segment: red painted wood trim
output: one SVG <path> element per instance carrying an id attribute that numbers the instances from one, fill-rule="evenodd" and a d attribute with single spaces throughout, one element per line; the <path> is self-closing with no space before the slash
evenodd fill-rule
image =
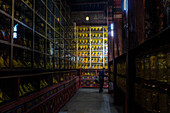
<path id="1" fill-rule="evenodd" d="M 47 98 L 45 100 L 38 104 L 33 107 L 27 111 L 25 112 L 28 113 L 34 109 L 42 104 L 55 96 L 58 95 L 65 90 L 70 88 L 70 87 L 74 85 L 74 83 L 72 84 L 68 87 L 61 90 L 54 95 Z"/>
<path id="2" fill-rule="evenodd" d="M 55 113 L 58 113 L 61 108 L 70 100 L 77 90 L 73 91 L 75 92 L 69 97 L 71 98 L 69 98 L 59 107 Z"/>
<path id="3" fill-rule="evenodd" d="M 11 102 L 1 106 L 0 107 L 1 112 L 7 111 L 16 107 L 33 99 L 38 97 L 43 94 L 60 86 L 65 84 L 75 79 L 80 78 L 76 76 L 77 77 L 72 78 L 72 79 L 65 82 L 63 82 L 59 84 L 54 85 L 50 87 L 48 87 L 39 91 L 32 94 L 28 96 L 19 98 L 18 100 Z"/>

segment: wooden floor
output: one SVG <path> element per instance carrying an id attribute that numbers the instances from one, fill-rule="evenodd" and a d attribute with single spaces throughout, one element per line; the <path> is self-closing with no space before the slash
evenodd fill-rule
<path id="1" fill-rule="evenodd" d="M 77 92 L 69 102 L 61 109 L 59 113 L 118 113 L 115 106 L 114 107 L 113 100 L 113 95 L 108 94 L 108 90 L 106 88 L 103 93 L 98 93 L 98 89 L 88 88 L 81 88 L 83 89 L 79 89 Z"/>

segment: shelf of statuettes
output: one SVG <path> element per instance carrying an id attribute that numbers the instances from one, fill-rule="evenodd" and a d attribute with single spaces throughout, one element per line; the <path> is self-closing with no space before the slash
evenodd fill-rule
<path id="1" fill-rule="evenodd" d="M 79 38 L 83 39 L 87 38 L 88 39 L 89 38 L 90 40 L 90 33 L 78 33 L 78 40 Z"/>
<path id="2" fill-rule="evenodd" d="M 156 113 L 169 113 L 170 109 L 169 105 L 168 104 L 169 100 L 168 93 L 168 88 L 154 83 L 146 82 L 143 81 L 142 83 L 135 83 L 135 103 L 147 112 Z"/>
<path id="3" fill-rule="evenodd" d="M 90 63 L 90 58 L 80 58 L 79 62 L 80 61 L 82 63 Z"/>
<path id="4" fill-rule="evenodd" d="M 103 69 L 103 64 L 91 64 L 91 68 L 94 69 Z"/>
<path id="5" fill-rule="evenodd" d="M 90 51 L 90 45 L 79 45 L 78 48 L 78 50 L 86 50 Z"/>
<path id="6" fill-rule="evenodd" d="M 78 39 L 90 39 L 90 35 L 91 37 L 91 39 L 102 39 L 104 38 L 102 37 L 107 38 L 108 34 L 107 36 L 107 33 L 102 34 L 104 33 L 91 33 L 91 36 L 90 33 L 78 33 Z"/>
<path id="7" fill-rule="evenodd" d="M 108 30 L 106 26 L 102 27 L 103 26 L 92 26 L 91 29 L 92 32 L 95 31 L 93 32 L 97 31 L 95 32 L 102 31 L 107 32 L 107 30 Z"/>
<path id="8" fill-rule="evenodd" d="M 117 84 L 116 84 L 118 88 L 120 88 L 121 91 L 125 93 L 126 93 L 126 89 L 127 83 L 126 82 L 127 78 L 126 80 L 127 76 L 127 71 L 126 73 L 127 69 L 126 71 L 127 68 L 126 61 L 121 59 L 116 59 L 115 63 L 116 63 L 115 67 L 116 65 L 116 78 Z M 114 65 L 111 65 L 110 70 L 112 73 L 113 74 L 114 73 L 113 69 L 114 71 L 113 66 Z M 108 60 L 108 56 L 107 59 L 105 60 Z M 125 56 L 120 56 L 123 57 Z"/>
<path id="9" fill-rule="evenodd" d="M 103 68 L 103 64 L 91 64 L 91 68 L 89 62 L 88 64 L 80 64 L 79 63 L 78 68 L 83 69 L 102 69 Z"/>
<path id="10" fill-rule="evenodd" d="M 90 41 L 89 39 L 79 39 L 78 43 L 80 44 L 78 45 L 87 45 L 85 44 L 89 45 L 92 44 L 93 45 L 103 45 L 103 40 L 104 39 L 91 39 L 91 44 Z M 104 44 L 107 44 L 107 39 L 104 40 L 105 41 Z"/>
<path id="11" fill-rule="evenodd" d="M 85 32 L 94 31 L 99 32 L 103 32 L 103 28 L 105 33 L 106 32 L 108 31 L 107 27 L 103 26 L 105 27 L 99 26 L 92 26 L 90 30 L 90 27 L 86 26 L 82 26 L 84 27 L 78 27 L 78 31 L 81 32 Z"/>
<path id="12" fill-rule="evenodd" d="M 83 36 L 85 37 L 81 36 L 81 38 L 79 35 L 78 39 L 87 39 L 88 40 L 89 39 L 90 41 L 90 37 L 88 36 Z M 103 35 L 102 37 L 96 36 L 91 36 L 91 39 L 103 39 Z"/>
<path id="13" fill-rule="evenodd" d="M 103 46 L 101 45 L 92 45 L 91 48 L 90 47 L 90 45 L 79 45 L 78 48 L 78 50 L 86 50 L 90 51 L 90 49 L 92 50 L 100 50 L 98 51 L 103 50 Z"/>
<path id="14" fill-rule="evenodd" d="M 53 59 L 55 59 L 56 58 L 52 56 L 54 55 L 60 57 L 59 53 L 59 49 L 58 46 L 60 46 L 64 47 L 64 39 L 59 40 L 61 39 L 59 38 L 64 36 L 64 34 L 62 24 L 56 16 L 61 12 L 56 7 L 51 0 L 49 0 L 47 4 L 41 0 L 36 0 L 35 3 L 35 11 L 34 11 L 33 7 L 34 5 L 32 0 L 16 0 L 14 4 L 14 19 L 12 19 L 12 0 L 1 0 L 0 3 L 0 24 L 1 22 L 0 29 L 0 43 L 2 48 L 6 48 L 6 51 L 2 50 L 0 53 L 2 57 L 0 59 L 0 69 L 10 69 L 10 63 L 12 62 L 13 63 L 12 68 L 15 69 L 33 69 L 31 68 L 40 69 L 51 69 L 58 68 L 58 62 L 54 64 Z M 15 54 L 11 55 L 10 55 L 11 38 L 11 34 L 13 37 L 13 43 L 14 51 L 11 51 Z M 11 27 L 13 27 L 13 34 L 10 33 Z M 35 21 L 36 22 L 34 22 L 33 21 L 33 16 L 35 12 Z M 35 33 L 33 30 L 33 22 L 35 25 Z M 11 21 L 14 21 L 14 26 L 11 25 Z M 21 51 L 21 54 L 17 53 L 17 51 Z M 9 61 L 11 57 L 13 57 L 12 61 Z M 45 11 L 46 7 L 48 8 L 47 12 Z M 48 17 L 46 21 L 46 12 Z M 70 37 L 69 33 L 66 37 Z M 68 49 L 72 49 L 70 45 Z M 54 43 L 54 37 L 55 38 L 55 42 L 57 43 Z M 63 21 L 62 17 L 60 21 Z M 47 50 L 44 48 L 47 47 Z M 55 7 L 51 7 L 51 5 L 53 6 Z M 54 21 L 55 19 L 55 23 L 54 25 Z M 35 34 L 34 36 L 33 38 L 33 34 Z M 53 50 L 55 50 L 54 54 Z M 34 53 L 34 58 L 33 56 Z M 47 28 L 47 32 L 46 31 Z M 47 37 L 46 36 L 47 33 Z"/>
<path id="15" fill-rule="evenodd" d="M 117 74 L 120 75 L 126 75 L 127 74 L 126 71 L 126 62 L 118 62 L 116 66 L 117 66 Z"/>
<path id="16" fill-rule="evenodd" d="M 61 58 L 56 56 L 55 56 L 48 54 L 42 53 L 37 51 L 33 52 L 28 50 L 17 48 L 19 47 L 14 47 L 13 52 L 13 58 L 11 62 L 13 63 L 12 68 L 12 70 L 18 69 L 16 70 L 27 69 L 59 69 L 60 65 L 59 67 L 60 61 L 62 66 L 63 65 L 65 64 L 62 64 L 62 61 L 64 61 L 64 59 L 61 60 Z M 10 50 L 10 46 L 4 45 L 6 44 L 1 44 L 0 47 L 3 48 L 7 48 L 0 51 L 0 69 L 5 71 L 10 70 L 10 58 L 11 56 L 9 52 Z M 68 55 L 71 56 L 67 58 L 71 58 L 74 56 L 74 55 L 69 52 L 68 51 L 66 55 L 65 53 L 65 57 L 66 59 Z M 34 59 L 32 55 L 32 54 L 34 54 Z M 60 54 L 63 55 L 64 58 L 64 54 Z M 33 59 L 33 63 L 32 61 Z"/>
<path id="17" fill-rule="evenodd" d="M 78 30 L 80 32 L 89 32 L 90 31 L 90 27 L 79 27 Z"/>
<path id="18" fill-rule="evenodd" d="M 91 39 L 98 39 L 103 38 L 103 33 L 93 33 L 92 31 L 91 35 Z"/>
<path id="19" fill-rule="evenodd" d="M 99 50 L 103 50 L 103 46 L 101 45 L 92 45 L 91 48 L 92 51 Z"/>
<path id="20" fill-rule="evenodd" d="M 103 63 L 103 60 L 100 58 L 91 58 L 91 61 L 90 58 L 80 58 L 79 62 L 80 61 L 83 63 L 91 63 L 89 62 L 94 63 Z"/>
<path id="21" fill-rule="evenodd" d="M 105 33 L 106 31 L 107 33 L 107 27 L 102 28 L 104 27 L 91 27 L 91 32 L 96 32 L 94 33 L 99 32 L 103 32 L 103 28 Z"/>
<path id="22" fill-rule="evenodd" d="M 87 64 L 85 64 L 79 63 L 78 66 L 79 69 L 90 69 L 91 68 L 89 63 Z"/>
<path id="23" fill-rule="evenodd" d="M 78 52 L 78 56 L 81 57 L 90 57 L 90 52 Z M 101 57 L 103 54 L 103 52 L 93 52 L 92 50 L 91 55 L 91 57 Z"/>
<path id="24" fill-rule="evenodd" d="M 47 4 L 47 8 L 50 10 L 47 10 L 47 14 L 49 18 L 47 18 L 47 20 L 45 20 L 46 18 L 46 3 L 40 0 L 36 0 L 35 3 L 35 10 L 36 18 L 35 16 L 36 21 L 35 30 L 44 35 L 45 35 L 45 25 L 44 21 L 46 21 L 48 22 L 49 26 L 47 28 L 48 30 L 53 31 L 48 33 L 50 34 L 55 30 L 50 30 L 54 28 L 54 19 L 55 19 L 56 23 L 55 21 L 56 25 L 55 26 L 58 26 L 58 19 L 60 19 L 56 17 L 60 11 L 58 11 L 58 10 L 52 1 L 49 1 Z M 14 12 L 14 20 L 31 29 L 33 26 L 33 1 L 31 0 L 16 0 L 14 4 L 15 5 Z M 12 13 L 12 1 L 10 0 L 4 0 L 0 2 L 0 7 L 1 13 L 5 14 L 3 15 L 8 15 L 10 18 L 10 16 Z M 58 31 L 56 27 L 56 30 L 58 33 L 59 29 Z M 54 8 L 50 6 L 55 6 Z M 61 20 L 63 20 L 62 17 Z M 54 14 L 55 12 L 55 16 Z"/>
<path id="25" fill-rule="evenodd" d="M 117 87 L 119 87 L 125 94 L 126 92 L 126 85 L 127 87 L 126 82 L 126 77 L 117 76 L 116 78 L 117 80 Z"/>
<path id="26" fill-rule="evenodd" d="M 62 61 L 58 55 L 59 51 L 55 56 L 48 54 L 42 53 L 37 51 L 33 52 L 28 50 L 17 48 L 19 47 L 14 47 L 12 63 L 13 63 L 12 68 L 13 70 L 18 69 L 16 70 L 25 69 L 59 69 L 59 62 L 63 62 Z M 6 44 L 1 44 L 0 47 L 3 48 L 7 48 L 0 51 L 0 69 L 6 71 L 10 70 L 10 58 L 11 56 L 9 52 L 10 50 L 10 46 L 4 45 Z M 65 54 L 65 59 L 62 60 L 70 59 L 76 56 L 68 51 L 66 51 Z M 33 55 L 34 53 L 34 59 L 32 55 Z M 76 53 L 75 51 L 72 53 Z M 64 58 L 64 54 L 60 54 L 63 55 Z M 33 59 L 33 63 L 32 61 Z"/>
<path id="27" fill-rule="evenodd" d="M 103 27 L 91 27 L 91 31 L 103 31 Z"/>
<path id="28" fill-rule="evenodd" d="M 96 76 L 96 70 L 81 70 L 81 76 Z"/>
<path id="29" fill-rule="evenodd" d="M 52 72 L 47 73 L 49 74 L 43 73 L 38 74 L 31 74 L 31 76 L 28 75 L 20 77 L 15 77 L 11 79 L 7 78 L 1 78 L 0 81 L 1 85 L 0 86 L 0 105 L 3 105 L 24 97 L 29 96 L 32 94 L 34 94 L 39 91 L 41 91 L 46 88 L 48 87 L 49 88 L 52 86 L 59 84 L 63 83 L 62 82 L 70 80 L 76 76 L 77 76 L 77 71 L 73 70 L 72 71 L 68 71 Z"/>
<path id="30" fill-rule="evenodd" d="M 136 73 L 135 92 L 135 102 L 141 107 L 145 110 L 149 112 L 153 112 L 168 113 L 170 110 L 170 108 L 168 104 L 170 101 L 168 95 L 168 91 L 169 91 L 168 87 L 170 86 L 170 53 L 169 51 L 159 52 L 158 50 L 158 52 L 147 54 L 142 55 L 136 58 Z"/>
<path id="31" fill-rule="evenodd" d="M 91 58 L 91 63 L 103 63 L 103 60 L 100 58 Z"/>
<path id="32" fill-rule="evenodd" d="M 170 52 L 157 52 L 159 53 L 151 54 L 147 54 L 141 57 L 136 58 L 136 77 L 137 77 L 147 80 L 152 80 L 161 82 L 170 84 L 170 76 L 169 78 L 170 72 L 169 74 L 170 66 Z"/>

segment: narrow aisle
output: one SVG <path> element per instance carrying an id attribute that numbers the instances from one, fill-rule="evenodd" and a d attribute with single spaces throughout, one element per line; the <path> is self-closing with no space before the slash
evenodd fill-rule
<path id="1" fill-rule="evenodd" d="M 84 88 L 80 89 L 77 92 L 69 102 L 61 109 L 59 113 L 118 113 L 114 105 L 113 104 L 113 97 L 109 94 L 107 92 L 107 88 L 106 90 L 105 88 L 103 93 L 98 93 L 98 89 Z"/>

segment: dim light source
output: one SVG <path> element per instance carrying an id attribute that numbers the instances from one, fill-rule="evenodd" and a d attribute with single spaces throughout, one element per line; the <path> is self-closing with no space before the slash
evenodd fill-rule
<path id="1" fill-rule="evenodd" d="M 89 16 L 86 16 L 86 21 L 89 21 Z"/>
<path id="2" fill-rule="evenodd" d="M 59 23 L 60 18 L 58 17 L 57 19 Z"/>

